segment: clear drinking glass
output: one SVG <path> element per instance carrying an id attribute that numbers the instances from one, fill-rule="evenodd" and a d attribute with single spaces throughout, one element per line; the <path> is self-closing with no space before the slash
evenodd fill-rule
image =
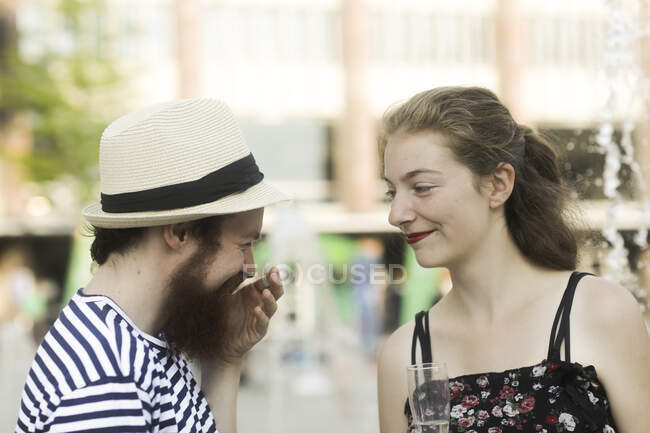
<path id="1" fill-rule="evenodd" d="M 407 366 L 408 397 L 414 424 L 422 433 L 449 433 L 450 405 L 449 383 L 445 363 L 424 363 Z"/>

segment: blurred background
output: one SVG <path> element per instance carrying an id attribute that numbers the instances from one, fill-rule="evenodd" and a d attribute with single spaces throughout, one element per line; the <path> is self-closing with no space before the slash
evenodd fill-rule
<path id="1" fill-rule="evenodd" d="M 388 209 L 375 146 L 378 119 L 389 106 L 423 90 L 444 85 L 481 85 L 496 91 L 519 122 L 536 127 L 554 139 L 575 204 L 576 226 L 581 235 L 580 269 L 609 277 L 631 290 L 648 318 L 650 195 L 643 179 L 650 179 L 650 3 L 646 0 L 482 0 L 430 1 L 401 0 L 0 0 L 0 387 L 0 430 L 13 430 L 24 379 L 40 340 L 69 298 L 91 275 L 89 243 L 80 215 L 81 206 L 99 197 L 98 145 L 101 132 L 112 119 L 141 106 L 178 97 L 210 96 L 225 99 L 240 120 L 244 134 L 267 179 L 296 198 L 294 205 L 267 210 L 263 239 L 254 247 L 258 265 L 282 263 L 287 291 L 268 337 L 249 356 L 240 394 L 240 431 L 378 432 L 375 382 L 377 353 L 383 338 L 422 309 L 430 307 L 451 287 L 445 269 L 420 269 L 400 235 L 387 223 Z M 357 265 L 366 278 L 355 278 L 350 266 Z"/>

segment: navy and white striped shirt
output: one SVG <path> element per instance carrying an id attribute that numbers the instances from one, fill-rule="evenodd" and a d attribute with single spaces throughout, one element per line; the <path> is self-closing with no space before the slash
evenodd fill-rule
<path id="1" fill-rule="evenodd" d="M 166 432 L 217 432 L 209 406 L 186 361 L 182 356 L 168 350 L 165 342 L 139 330 L 122 310 L 108 297 L 84 295 L 80 290 L 74 295 L 40 345 L 26 381 L 19 410 L 16 432 Z"/>

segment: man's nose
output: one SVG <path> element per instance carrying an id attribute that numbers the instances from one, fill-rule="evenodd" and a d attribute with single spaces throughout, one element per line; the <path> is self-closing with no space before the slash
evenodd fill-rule
<path id="1" fill-rule="evenodd" d="M 247 276 L 252 276 L 256 274 L 256 269 L 254 257 L 252 248 L 247 248 L 244 253 L 243 273 Z"/>

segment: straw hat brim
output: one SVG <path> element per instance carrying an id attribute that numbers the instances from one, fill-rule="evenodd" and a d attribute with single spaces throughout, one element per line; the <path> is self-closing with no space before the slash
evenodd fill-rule
<path id="1" fill-rule="evenodd" d="M 240 193 L 232 194 L 213 202 L 184 208 L 161 211 L 153 211 L 129 213 L 107 213 L 102 211 L 101 204 L 97 203 L 89 205 L 83 209 L 82 213 L 88 222 L 96 227 L 117 229 L 122 228 L 149 227 L 191 221 L 215 215 L 231 214 L 265 207 L 277 203 L 289 201 L 288 197 L 266 182 L 263 181 Z"/>

